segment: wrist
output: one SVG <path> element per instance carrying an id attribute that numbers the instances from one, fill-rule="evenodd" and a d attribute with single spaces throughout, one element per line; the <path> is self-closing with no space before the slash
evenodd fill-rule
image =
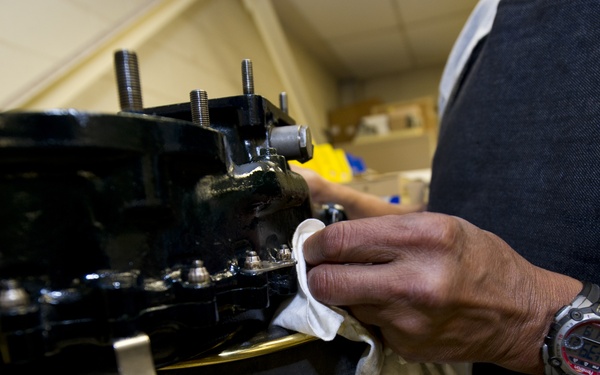
<path id="1" fill-rule="evenodd" d="M 520 301 L 523 305 L 523 315 L 517 318 L 519 323 L 515 324 L 509 334 L 507 354 L 499 364 L 512 370 L 530 374 L 544 374 L 544 363 L 541 353 L 544 342 L 557 311 L 564 306 L 570 303 L 582 288 L 582 282 L 569 277 L 538 268 L 534 276 L 530 273 L 531 281 L 529 293 L 525 293 L 528 299 Z"/>
<path id="2" fill-rule="evenodd" d="M 541 317 L 543 324 L 543 330 L 535 345 L 538 365 L 535 373 L 543 374 L 545 365 L 541 354 L 544 343 L 555 317 L 556 313 L 562 308 L 570 303 L 578 294 L 581 290 L 583 285 L 580 281 L 564 275 L 553 274 L 547 278 L 553 280 L 544 284 L 545 285 L 545 297 L 547 302 L 542 309 Z"/>

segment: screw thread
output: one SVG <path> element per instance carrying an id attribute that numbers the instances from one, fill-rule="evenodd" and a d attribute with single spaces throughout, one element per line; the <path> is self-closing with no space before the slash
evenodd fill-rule
<path id="1" fill-rule="evenodd" d="M 210 125 L 208 99 L 206 91 L 197 89 L 190 92 L 190 103 L 193 123 L 199 125 L 203 127 L 209 127 Z"/>
<path id="2" fill-rule="evenodd" d="M 252 63 L 250 59 L 244 59 L 242 62 L 242 71 L 243 87 L 243 91 L 245 95 L 250 95 L 254 94 L 254 85 L 253 72 Z"/>
<path id="3" fill-rule="evenodd" d="M 279 96 L 280 105 L 280 109 L 285 113 L 287 114 L 288 112 L 288 100 L 287 93 L 285 92 L 281 92 Z"/>
<path id="4" fill-rule="evenodd" d="M 124 50 L 118 50 L 114 55 L 115 72 L 117 80 L 120 106 L 122 111 L 139 111 L 143 109 L 143 106 L 140 79 L 137 56 L 135 52 Z"/>

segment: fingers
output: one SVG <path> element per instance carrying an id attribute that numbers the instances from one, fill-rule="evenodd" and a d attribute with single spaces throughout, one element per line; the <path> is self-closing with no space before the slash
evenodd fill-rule
<path id="1" fill-rule="evenodd" d="M 372 264 L 368 265 L 350 264 L 322 264 L 308 271 L 308 284 L 312 294 L 318 300 L 325 304 L 340 306 L 351 306 L 367 304 L 378 305 L 387 305 L 410 299 L 414 291 L 414 282 L 416 275 L 408 273 L 400 274 L 395 264 Z"/>
<path id="2" fill-rule="evenodd" d="M 389 305 L 403 301 L 431 305 L 444 303 L 453 289 L 462 284 L 462 276 L 468 268 L 464 267 L 465 249 L 461 222 L 443 215 L 421 213 L 413 215 L 393 216 L 342 222 L 331 225 L 312 235 L 304 242 L 304 253 L 306 260 L 312 267 L 308 274 L 309 287 L 314 297 L 326 304 L 342 306 L 351 306 L 364 304 Z"/>
<path id="3" fill-rule="evenodd" d="M 307 239 L 304 245 L 304 255 L 308 264 L 313 265 L 324 263 L 384 263 L 399 259 L 417 251 L 430 248 L 437 249 L 450 248 L 457 239 L 457 233 L 460 229 L 457 221 L 447 216 L 428 213 L 416 213 L 418 214 L 395 215 L 340 222 L 327 227 Z"/>
<path id="4" fill-rule="evenodd" d="M 324 264 L 310 270 L 308 274 L 308 282 L 309 288 L 316 299 L 327 305 L 348 306 L 365 303 L 370 304 L 379 303 L 377 296 L 380 293 L 378 288 L 386 286 L 380 277 L 374 277 L 378 272 L 373 272 L 379 265 L 342 265 Z M 372 293 L 367 292 L 370 289 Z"/>
<path id="5" fill-rule="evenodd" d="M 383 233 L 384 228 L 383 223 L 368 219 L 363 220 L 347 221 L 336 223 L 325 228 L 307 239 L 304 245 L 304 255 L 308 264 L 314 265 L 324 263 L 382 263 L 394 260 L 396 251 L 387 244 Z M 394 228 L 393 232 L 401 232 L 401 228 Z"/>

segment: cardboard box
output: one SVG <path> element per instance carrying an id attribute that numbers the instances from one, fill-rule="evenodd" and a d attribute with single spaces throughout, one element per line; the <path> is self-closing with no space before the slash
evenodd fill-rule
<path id="1" fill-rule="evenodd" d="M 327 130 L 330 144 L 331 143 L 349 142 L 353 140 L 357 132 L 362 117 L 370 115 L 374 106 L 381 105 L 382 101 L 378 99 L 371 99 L 359 102 L 333 110 L 329 112 L 329 125 Z"/>
<path id="2" fill-rule="evenodd" d="M 425 119 L 423 111 L 420 105 L 416 104 L 411 104 L 395 107 L 391 107 L 388 109 L 389 127 L 391 131 L 409 129 L 423 127 L 425 123 Z"/>
<path id="3" fill-rule="evenodd" d="M 389 133 L 390 129 L 390 116 L 386 114 L 376 114 L 374 115 L 363 116 L 360 121 L 358 132 L 359 136 L 362 135 L 384 135 Z"/>
<path id="4" fill-rule="evenodd" d="M 422 97 L 407 101 L 381 104 L 372 108 L 372 114 L 388 114 L 390 117 L 390 130 L 393 131 L 419 127 L 423 127 L 429 130 L 437 130 L 437 117 L 435 101 L 433 97 Z"/>

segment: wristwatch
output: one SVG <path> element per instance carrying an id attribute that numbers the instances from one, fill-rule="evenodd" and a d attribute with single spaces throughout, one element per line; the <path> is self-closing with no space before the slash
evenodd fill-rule
<path id="1" fill-rule="evenodd" d="M 542 354 L 545 367 L 545 375 L 577 374 L 600 375 L 600 289 L 598 285 L 586 282 L 581 292 L 570 304 L 560 309 L 556 314 L 542 349 Z"/>

